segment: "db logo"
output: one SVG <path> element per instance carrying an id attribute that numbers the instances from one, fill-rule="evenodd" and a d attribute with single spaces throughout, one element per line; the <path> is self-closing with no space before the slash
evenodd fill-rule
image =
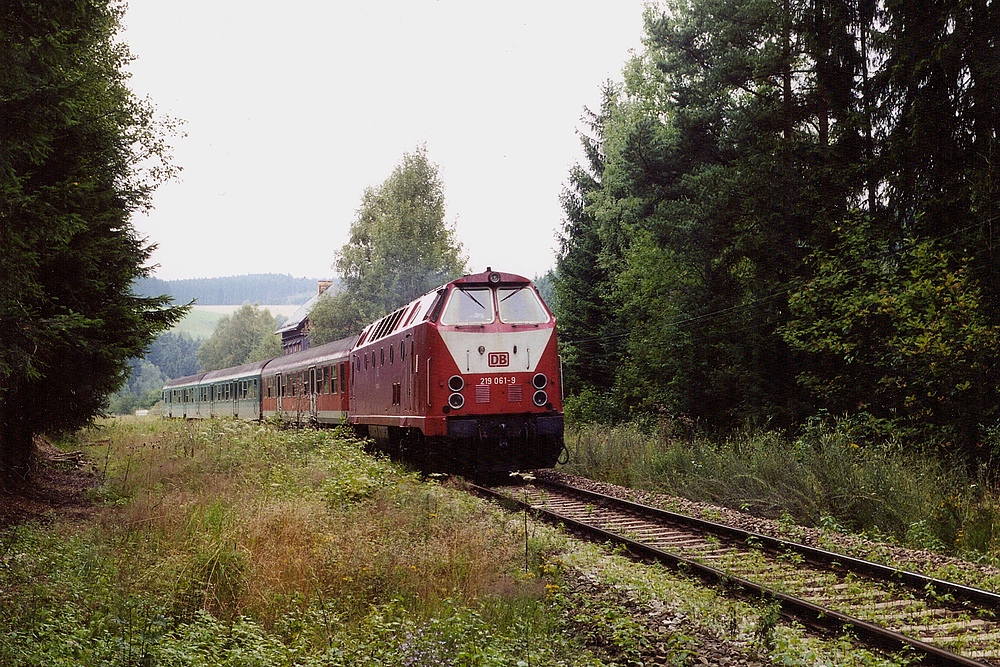
<path id="1" fill-rule="evenodd" d="M 509 353 L 505 352 L 490 352 L 488 355 L 488 367 L 505 367 L 509 366 Z"/>

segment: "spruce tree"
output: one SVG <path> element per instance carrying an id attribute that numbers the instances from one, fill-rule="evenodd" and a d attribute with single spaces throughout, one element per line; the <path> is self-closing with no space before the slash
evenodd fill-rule
<path id="1" fill-rule="evenodd" d="M 167 297 L 138 297 L 132 291 L 133 282 L 150 274 L 147 264 L 152 248 L 133 228 L 130 215 L 149 206 L 153 188 L 172 173 L 162 127 L 156 124 L 150 104 L 137 99 L 126 86 L 128 48 L 115 38 L 124 6 L 107 0 L 36 2 L 32 0 L 9 0 L 0 7 L 0 199 L 0 455 L 7 476 L 27 472 L 34 434 L 77 429 L 99 414 L 108 396 L 125 381 L 130 357 L 141 356 L 154 338 L 183 315 L 183 308 L 170 307 Z"/>

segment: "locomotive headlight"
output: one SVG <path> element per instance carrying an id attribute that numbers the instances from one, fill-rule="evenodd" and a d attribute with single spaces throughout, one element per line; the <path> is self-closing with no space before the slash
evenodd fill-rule
<path id="1" fill-rule="evenodd" d="M 545 374 L 541 373 L 538 373 L 533 376 L 532 380 L 532 384 L 534 388 L 540 390 L 546 387 L 548 380 Z"/>
<path id="2" fill-rule="evenodd" d="M 501 278 L 500 274 L 496 272 L 491 272 L 488 277 L 489 282 L 492 284 L 497 284 L 500 282 Z"/>
<path id="3" fill-rule="evenodd" d="M 537 407 L 541 407 L 545 406 L 548 401 L 547 392 L 539 390 L 534 393 L 533 398 L 533 402 Z"/>
<path id="4" fill-rule="evenodd" d="M 456 410 L 462 408 L 464 404 L 464 398 L 461 394 L 457 393 L 452 393 L 449 397 L 448 402 L 450 407 Z"/>
<path id="5" fill-rule="evenodd" d="M 460 392 L 464 387 L 465 382 L 463 378 L 459 375 L 454 375 L 449 378 L 448 383 L 449 389 L 453 392 Z"/>

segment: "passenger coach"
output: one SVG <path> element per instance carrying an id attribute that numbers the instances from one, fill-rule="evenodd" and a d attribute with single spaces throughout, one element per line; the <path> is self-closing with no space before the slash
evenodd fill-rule
<path id="1" fill-rule="evenodd" d="M 262 414 L 266 418 L 278 416 L 284 421 L 299 423 L 338 424 L 346 420 L 348 408 L 348 384 L 350 376 L 349 361 L 350 353 L 357 336 L 347 338 L 274 359 L 267 363 L 263 370 Z"/>

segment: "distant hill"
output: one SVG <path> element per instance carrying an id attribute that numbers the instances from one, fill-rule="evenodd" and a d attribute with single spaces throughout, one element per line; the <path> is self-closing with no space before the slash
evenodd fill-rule
<path id="1" fill-rule="evenodd" d="M 165 280 L 150 277 L 136 282 L 135 289 L 137 294 L 147 296 L 171 295 L 177 304 L 185 304 L 193 300 L 199 305 L 241 305 L 245 303 L 256 303 L 262 305 L 302 304 L 317 292 L 317 278 L 296 278 L 286 274 L 250 274 L 246 275 L 216 278 Z"/>

